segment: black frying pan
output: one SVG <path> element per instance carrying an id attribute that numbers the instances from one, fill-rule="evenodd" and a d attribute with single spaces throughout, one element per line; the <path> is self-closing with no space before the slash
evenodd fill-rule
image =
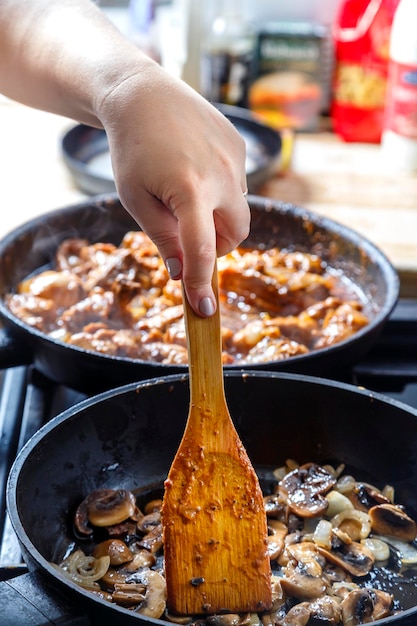
<path id="1" fill-rule="evenodd" d="M 144 622 L 166 624 L 159 620 L 138 617 L 129 611 L 96 598 L 64 578 L 48 563 L 52 560 L 60 560 L 72 538 L 69 519 L 74 508 L 90 491 L 99 488 L 125 488 L 143 491 L 160 487 L 170 466 L 184 428 L 188 407 L 188 378 L 180 375 L 129 385 L 83 402 L 55 418 L 34 435 L 17 458 L 9 478 L 7 498 L 9 515 L 32 573 L 16 579 L 15 588 L 0 584 L 0 609 L 9 601 L 9 612 L 22 605 L 22 598 L 31 597 L 31 589 L 48 591 L 50 599 L 61 594 L 89 618 L 93 626 L 133 626 Z M 270 469 L 280 465 L 289 457 L 301 462 L 344 463 L 357 479 L 370 481 L 381 487 L 386 483 L 394 485 L 397 503 L 405 504 L 410 515 L 417 519 L 417 411 L 390 399 L 352 386 L 301 375 L 257 372 L 228 372 L 225 378 L 226 392 L 231 413 L 244 445 L 264 484 Z M 394 591 L 405 610 L 397 616 L 384 619 L 377 623 L 413 626 L 417 623 L 417 571 L 413 582 L 390 580 Z M 66 624 L 63 616 L 56 616 L 53 623 Z M 49 624 L 32 620 L 15 624 Z M 31 607 L 43 598 L 34 599 L 32 591 Z M 11 594 L 17 588 L 21 591 L 12 599 Z"/>
<path id="2" fill-rule="evenodd" d="M 118 244 L 127 230 L 137 229 L 137 225 L 121 205 L 115 195 L 97 197 L 79 204 L 48 213 L 25 224 L 0 241 L 0 315 L 5 327 L 0 334 L 0 368 L 34 362 L 37 369 L 53 380 L 90 394 L 142 379 L 187 371 L 181 366 L 160 364 L 94 353 L 75 346 L 66 345 L 48 337 L 17 319 L 5 306 L 4 297 L 26 276 L 50 264 L 58 245 L 63 239 L 76 236 L 95 241 L 110 241 Z M 332 266 L 343 271 L 362 294 L 371 323 L 353 336 L 334 346 L 284 360 L 252 365 L 250 369 L 285 371 L 333 377 L 336 371 L 347 367 L 359 359 L 375 341 L 398 298 L 399 288 L 398 276 L 386 256 L 373 244 L 350 229 L 301 208 L 256 196 L 249 196 L 252 218 L 251 233 L 246 243 L 253 245 L 289 247 L 318 253 Z"/>

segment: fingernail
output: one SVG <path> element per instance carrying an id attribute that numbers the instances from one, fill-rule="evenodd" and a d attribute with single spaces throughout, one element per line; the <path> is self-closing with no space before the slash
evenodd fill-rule
<path id="1" fill-rule="evenodd" d="M 171 257 L 166 259 L 165 264 L 166 266 L 171 279 L 176 279 L 180 277 L 181 275 L 182 270 L 182 266 L 181 262 L 178 258 L 174 257 Z"/>
<path id="2" fill-rule="evenodd" d="M 202 298 L 199 304 L 199 310 L 201 314 L 208 317 L 214 314 L 215 310 L 215 309 L 214 305 L 212 301 L 209 297 L 206 297 Z"/>

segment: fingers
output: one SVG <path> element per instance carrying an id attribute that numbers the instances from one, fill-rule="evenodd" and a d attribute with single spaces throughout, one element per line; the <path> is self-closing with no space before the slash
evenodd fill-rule
<path id="1" fill-rule="evenodd" d="M 175 216 L 171 209 L 149 194 L 137 193 L 134 204 L 125 202 L 124 205 L 157 246 L 172 279 L 183 279 L 186 294 L 192 308 L 200 315 L 205 317 L 213 314 L 216 308 L 216 302 L 211 285 L 215 256 L 221 256 L 233 250 L 249 233 L 250 211 L 242 192 L 238 191 L 231 200 L 230 205 L 208 210 L 209 198 L 202 201 L 199 197 L 189 198 L 181 207 L 176 205 Z"/>

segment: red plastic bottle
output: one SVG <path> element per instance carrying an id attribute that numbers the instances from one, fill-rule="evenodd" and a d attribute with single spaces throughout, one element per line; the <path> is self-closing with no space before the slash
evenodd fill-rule
<path id="1" fill-rule="evenodd" d="M 332 94 L 331 114 L 334 130 L 344 141 L 353 142 L 380 143 L 383 127 L 388 70 L 390 33 L 393 19 L 399 0 L 345 0 L 341 6 L 333 28 L 333 37 L 335 49 L 335 67 Z"/>

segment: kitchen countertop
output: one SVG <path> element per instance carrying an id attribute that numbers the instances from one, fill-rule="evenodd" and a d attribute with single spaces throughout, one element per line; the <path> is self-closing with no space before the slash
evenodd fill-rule
<path id="1" fill-rule="evenodd" d="M 300 205 L 349 226 L 369 239 L 384 251 L 398 271 L 401 279 L 401 296 L 417 298 L 417 175 L 390 173 L 381 163 L 380 146 L 364 144 L 345 144 L 327 130 L 319 133 L 296 135 L 290 168 L 285 173 L 277 172 L 258 190 L 259 194 Z M 77 189 L 61 158 L 60 139 L 76 122 L 51 114 L 34 110 L 6 99 L 0 99 L 0 165 L 2 173 L 2 208 L 0 226 L 0 238 L 21 223 L 50 210 L 83 200 L 87 197 Z"/>

